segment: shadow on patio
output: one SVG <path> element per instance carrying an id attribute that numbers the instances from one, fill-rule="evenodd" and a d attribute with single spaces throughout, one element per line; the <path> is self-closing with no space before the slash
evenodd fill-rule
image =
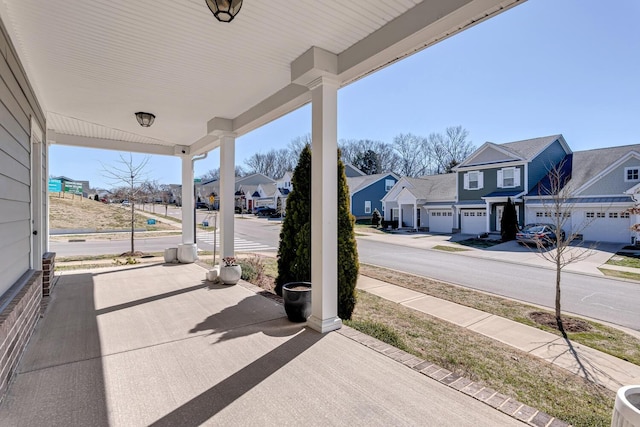
<path id="1" fill-rule="evenodd" d="M 123 425 L 193 426 L 205 424 L 226 425 L 278 425 L 296 423 L 311 425 L 437 425 L 473 426 L 522 425 L 516 420 L 466 395 L 437 382 L 338 333 L 320 334 L 288 321 L 280 304 L 257 294 L 247 287 L 210 285 L 203 281 L 204 270 L 195 264 L 175 266 L 157 265 L 66 273 L 61 276 L 48 309 L 38 325 L 7 396 L 0 406 L 0 425 Z"/>

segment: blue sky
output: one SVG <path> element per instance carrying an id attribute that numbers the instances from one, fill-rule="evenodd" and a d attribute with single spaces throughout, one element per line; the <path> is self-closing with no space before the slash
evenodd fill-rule
<path id="1" fill-rule="evenodd" d="M 431 132 L 442 132 L 449 126 L 461 125 L 469 131 L 469 138 L 477 147 L 487 141 L 501 143 L 561 133 L 574 151 L 640 143 L 640 27 L 636 24 L 640 13 L 640 0 L 529 0 L 523 4 L 340 90 L 338 100 L 338 139 L 371 139 L 389 142 L 400 133 L 411 133 L 427 137 Z M 251 154 L 285 147 L 292 139 L 310 132 L 311 110 L 308 105 L 237 139 L 236 162 L 241 165 Z M 50 151 L 50 174 L 90 181 L 93 187 L 111 187 L 101 173 L 102 165 L 116 164 L 119 152 L 52 145 Z M 150 178 L 163 183 L 181 183 L 180 159 L 153 155 L 147 169 Z M 219 166 L 219 150 L 214 150 L 206 160 L 196 162 L 196 177 Z M 134 153 L 134 161 L 143 157 Z"/>

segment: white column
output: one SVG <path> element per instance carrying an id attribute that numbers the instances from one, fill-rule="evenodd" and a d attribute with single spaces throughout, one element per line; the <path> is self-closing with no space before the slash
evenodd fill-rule
<path id="1" fill-rule="evenodd" d="M 43 140 L 42 146 L 44 159 L 43 172 L 44 180 L 46 187 L 46 192 L 43 188 L 44 195 L 43 208 L 44 215 L 43 222 L 43 233 L 42 237 L 43 241 L 43 251 L 48 253 L 50 249 L 49 246 L 50 213 L 49 208 L 48 185 L 49 167 L 49 143 Z"/>
<path id="2" fill-rule="evenodd" d="M 31 233 L 32 243 L 31 247 L 32 257 L 31 267 L 35 270 L 42 270 L 43 242 L 43 235 L 44 231 L 42 226 L 43 200 L 42 194 L 43 190 L 42 185 L 43 178 L 42 151 L 42 139 L 37 137 L 35 129 L 32 129 L 31 146 Z"/>
<path id="3" fill-rule="evenodd" d="M 219 198 L 220 202 L 219 206 L 220 220 L 220 250 L 221 258 L 234 256 L 234 246 L 235 180 L 235 134 L 231 133 L 224 133 L 220 139 L 220 193 Z"/>
<path id="4" fill-rule="evenodd" d="M 400 229 L 402 228 L 403 216 L 402 204 L 399 203 L 398 206 L 399 206 L 398 213 L 398 229 Z"/>
<path id="5" fill-rule="evenodd" d="M 193 244 L 194 242 L 194 198 L 194 177 L 193 164 L 190 156 L 181 156 L 182 164 L 182 244 Z"/>
<path id="6" fill-rule="evenodd" d="M 312 292 L 312 314 L 307 323 L 311 328 L 323 333 L 340 328 L 342 323 L 337 314 L 337 300 L 338 296 L 337 283 L 337 205 L 338 201 L 337 192 L 337 90 L 339 86 L 337 82 L 326 77 L 320 77 L 309 85 L 312 95 L 312 159 L 311 194 L 311 270 Z"/>
<path id="7" fill-rule="evenodd" d="M 414 229 L 416 230 L 418 229 L 417 218 L 417 203 L 414 203 L 413 208 L 413 219 Z"/>

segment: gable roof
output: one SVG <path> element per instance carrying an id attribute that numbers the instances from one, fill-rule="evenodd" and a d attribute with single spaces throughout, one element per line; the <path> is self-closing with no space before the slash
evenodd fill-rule
<path id="1" fill-rule="evenodd" d="M 631 145 L 612 147 L 581 151 L 577 151 L 573 153 L 573 169 L 570 184 L 576 193 L 578 193 L 603 176 L 616 166 L 624 161 L 634 154 L 640 157 L 640 144 Z"/>
<path id="2" fill-rule="evenodd" d="M 345 175 L 348 177 L 354 177 L 363 176 L 366 174 L 360 170 L 350 163 L 346 162 L 344 162 L 345 171 Z"/>
<path id="3" fill-rule="evenodd" d="M 434 201 L 437 200 L 455 201 L 457 192 L 456 185 L 456 173 L 449 173 L 447 174 L 429 175 L 417 178 L 412 178 L 406 177 L 405 179 L 413 188 L 409 186 L 405 188 L 418 199 Z"/>
<path id="4" fill-rule="evenodd" d="M 529 162 L 535 158 L 549 146 L 557 140 L 563 145 L 567 153 L 571 152 L 566 142 L 561 134 L 548 136 L 499 144 L 491 142 L 486 142 L 479 148 L 470 155 L 459 165 L 454 170 L 471 166 L 482 165 L 512 161 L 522 161 Z M 478 158 L 481 154 L 488 150 L 495 150 L 504 154 L 509 158 L 498 162 L 494 162 L 484 161 L 474 162 L 474 159 Z"/>
<path id="5" fill-rule="evenodd" d="M 398 176 L 392 172 L 378 174 L 366 175 L 354 177 L 347 177 L 347 184 L 349 188 L 350 193 L 353 194 L 373 184 L 386 177 L 391 176 L 397 181 L 399 180 Z"/>

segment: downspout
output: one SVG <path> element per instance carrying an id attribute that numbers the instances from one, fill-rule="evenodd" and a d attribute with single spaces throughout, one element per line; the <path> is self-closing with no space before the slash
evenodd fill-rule
<path id="1" fill-rule="evenodd" d="M 193 243 L 197 245 L 196 230 L 196 213 L 197 209 L 196 207 L 197 203 L 196 198 L 196 190 L 195 183 L 193 183 L 194 200 L 193 219 Z M 192 159 L 192 171 L 194 171 L 194 167 L 195 161 L 206 159 L 208 155 L 208 152 L 205 152 L 205 153 L 198 157 L 197 156 L 193 158 Z M 215 229 L 214 232 L 215 234 Z"/>

